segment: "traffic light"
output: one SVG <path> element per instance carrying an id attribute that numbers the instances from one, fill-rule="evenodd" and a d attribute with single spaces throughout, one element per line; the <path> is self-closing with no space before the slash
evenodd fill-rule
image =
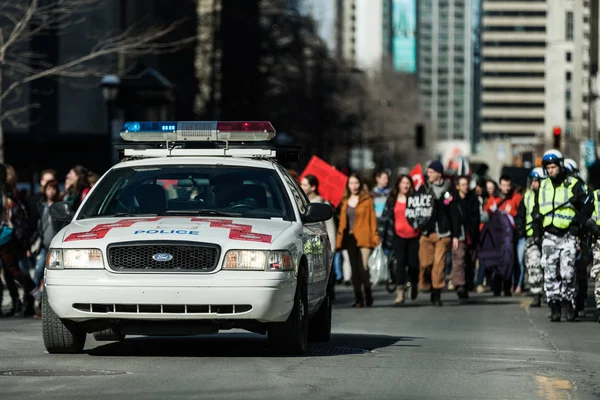
<path id="1" fill-rule="evenodd" d="M 554 126 L 553 131 L 553 148 L 557 150 L 560 150 L 561 146 L 561 142 L 562 130 L 559 126 Z"/>
<path id="2" fill-rule="evenodd" d="M 424 128 L 423 124 L 417 124 L 415 127 L 415 140 L 416 148 L 419 149 L 423 149 L 425 145 Z"/>

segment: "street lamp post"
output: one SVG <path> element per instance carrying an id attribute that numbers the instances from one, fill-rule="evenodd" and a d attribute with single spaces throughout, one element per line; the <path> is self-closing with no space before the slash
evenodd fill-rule
<path id="1" fill-rule="evenodd" d="M 115 102 L 119 94 L 120 78 L 115 75 L 107 75 L 102 78 L 101 87 L 102 85 L 102 94 L 107 106 L 107 120 L 109 141 L 112 142 L 115 134 L 114 130 Z M 114 151 L 111 151 L 112 158 L 112 163 L 115 164 L 118 162 L 118 153 Z"/>

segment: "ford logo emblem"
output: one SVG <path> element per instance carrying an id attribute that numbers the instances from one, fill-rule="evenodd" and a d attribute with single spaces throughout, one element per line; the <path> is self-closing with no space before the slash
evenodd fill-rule
<path id="1" fill-rule="evenodd" d="M 167 262 L 172 260 L 173 258 L 173 256 L 171 254 L 167 253 L 158 253 L 152 256 L 153 260 L 160 262 Z"/>

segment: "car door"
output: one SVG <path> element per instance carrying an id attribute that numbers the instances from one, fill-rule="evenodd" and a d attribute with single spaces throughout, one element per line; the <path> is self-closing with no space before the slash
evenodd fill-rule
<path id="1" fill-rule="evenodd" d="M 309 283 L 308 295 L 309 297 L 309 308 L 314 309 L 325 294 L 328 279 L 325 258 L 327 253 L 324 249 L 328 249 L 327 233 L 323 222 L 306 224 L 302 223 L 302 230 L 301 237 L 305 254 L 308 261 Z M 293 199 L 302 215 L 305 212 L 309 202 L 307 197 L 296 180 L 284 169 L 279 167 L 285 182 L 291 191 Z"/>

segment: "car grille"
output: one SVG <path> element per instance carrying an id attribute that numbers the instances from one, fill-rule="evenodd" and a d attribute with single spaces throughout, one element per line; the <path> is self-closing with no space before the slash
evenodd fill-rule
<path id="1" fill-rule="evenodd" d="M 146 272 L 151 271 L 190 272 L 211 272 L 217 267 L 221 250 L 219 245 L 183 242 L 185 243 L 168 243 L 136 242 L 109 245 L 107 252 L 110 268 L 116 271 Z M 157 261 L 153 257 L 159 254 L 173 256 L 169 261 Z"/>

